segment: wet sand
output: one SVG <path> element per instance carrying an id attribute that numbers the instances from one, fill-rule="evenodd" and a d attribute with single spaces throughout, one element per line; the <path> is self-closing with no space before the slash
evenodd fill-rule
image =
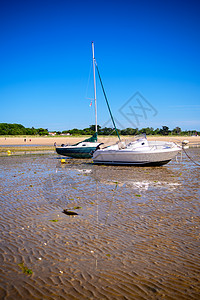
<path id="1" fill-rule="evenodd" d="M 200 213 L 199 209 L 200 199 L 200 169 L 196 166 L 184 155 L 181 164 L 174 160 L 162 167 L 153 167 L 95 166 L 88 160 L 65 159 L 67 163 L 61 165 L 60 158 L 55 154 L 38 156 L 9 156 L 0 158 L 0 201 L 1 205 L 0 222 L 1 235 L 0 240 L 0 299 L 139 299 L 199 299 L 200 291 Z M 200 149 L 196 148 L 186 151 L 195 160 L 200 162 Z M 63 209 L 69 209 L 79 214 L 74 217 L 63 214 Z"/>

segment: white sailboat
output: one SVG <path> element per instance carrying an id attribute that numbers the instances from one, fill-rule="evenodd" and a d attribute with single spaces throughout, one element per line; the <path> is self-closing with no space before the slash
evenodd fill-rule
<path id="1" fill-rule="evenodd" d="M 94 48 L 94 44 L 92 41 L 92 49 L 93 63 L 93 67 L 94 87 L 94 93 L 95 113 L 95 132 L 93 136 L 78 143 L 73 145 L 62 145 L 58 147 L 56 147 L 56 152 L 61 155 L 77 158 L 91 158 L 92 154 L 91 153 L 95 151 L 100 144 L 102 144 L 97 141 L 98 132 L 97 134 L 97 111 L 96 92 L 96 88 L 95 69 L 95 63 Z"/>
<path id="2" fill-rule="evenodd" d="M 150 165 L 163 165 L 167 163 L 175 157 L 182 150 L 181 146 L 173 142 L 157 141 L 147 141 L 146 135 L 137 136 L 131 141 L 121 141 L 118 131 L 116 127 L 106 95 L 100 75 L 98 67 L 95 60 L 96 66 L 102 88 L 108 108 L 113 124 L 119 139 L 119 142 L 113 145 L 106 147 L 102 149 L 97 149 L 93 154 L 93 162 L 96 164 L 126 165 L 139 165 L 143 166 Z"/>
<path id="3" fill-rule="evenodd" d="M 140 165 L 144 166 L 149 165 L 164 165 L 170 161 L 182 150 L 182 146 L 179 145 L 173 142 L 157 141 L 148 141 L 145 135 L 137 136 L 131 141 L 121 141 L 119 134 L 116 127 L 106 95 L 100 75 L 99 71 L 94 55 L 94 45 L 92 41 L 93 66 L 94 84 L 95 117 L 95 134 L 90 138 L 80 142 L 74 145 L 63 145 L 60 147 L 56 147 L 57 153 L 63 155 L 78 158 L 88 158 L 92 157 L 95 164 L 127 165 Z M 97 142 L 97 116 L 96 93 L 95 67 L 96 67 L 100 82 L 106 102 L 113 124 L 119 139 L 119 142 L 113 145 L 100 149 L 100 143 Z"/>
<path id="4" fill-rule="evenodd" d="M 127 143 L 126 141 L 124 142 L 120 141 L 115 144 L 99 150 L 95 151 L 93 155 L 93 162 L 96 164 L 123 165 L 127 165 L 150 166 L 158 166 L 166 164 L 170 161 L 182 150 L 181 146 L 173 142 L 157 141 L 148 141 L 145 134 L 141 136 L 137 136 L 133 141 Z"/>

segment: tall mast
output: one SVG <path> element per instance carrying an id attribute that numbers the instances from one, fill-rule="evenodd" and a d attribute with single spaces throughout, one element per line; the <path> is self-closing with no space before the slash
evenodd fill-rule
<path id="1" fill-rule="evenodd" d="M 94 44 L 92 41 L 92 45 L 93 61 L 93 69 L 94 85 L 94 93 L 95 109 L 95 130 L 97 133 L 97 110 L 96 95 L 96 86 L 95 71 L 95 64 L 94 49 Z"/>
<path id="2" fill-rule="evenodd" d="M 106 102 L 111 118 L 112 121 L 116 132 L 118 136 L 118 137 L 120 141 L 120 138 L 115 122 L 113 117 L 112 114 L 108 101 L 105 91 L 104 87 L 103 86 L 103 85 L 99 71 L 99 69 L 95 60 L 96 67 L 100 82 L 103 92 Z"/>

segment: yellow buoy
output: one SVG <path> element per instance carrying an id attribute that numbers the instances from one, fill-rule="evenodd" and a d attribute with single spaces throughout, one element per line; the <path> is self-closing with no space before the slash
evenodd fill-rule
<path id="1" fill-rule="evenodd" d="M 65 163 L 65 159 L 61 159 L 61 163 Z"/>
<path id="2" fill-rule="evenodd" d="M 9 150 L 7 150 L 7 155 L 11 155 L 11 151 Z"/>

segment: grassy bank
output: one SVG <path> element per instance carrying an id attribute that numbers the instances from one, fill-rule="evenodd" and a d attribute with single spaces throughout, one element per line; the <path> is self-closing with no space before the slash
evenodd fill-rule
<path id="1" fill-rule="evenodd" d="M 0 147 L 0 152 L 1 154 L 5 153 L 5 154 L 9 153 L 13 154 L 21 152 L 21 153 L 26 152 L 49 151 L 54 151 L 55 149 L 55 147 L 53 146 L 27 146 L 19 147 L 21 146 L 17 147 L 14 146 L 10 147 Z"/>

